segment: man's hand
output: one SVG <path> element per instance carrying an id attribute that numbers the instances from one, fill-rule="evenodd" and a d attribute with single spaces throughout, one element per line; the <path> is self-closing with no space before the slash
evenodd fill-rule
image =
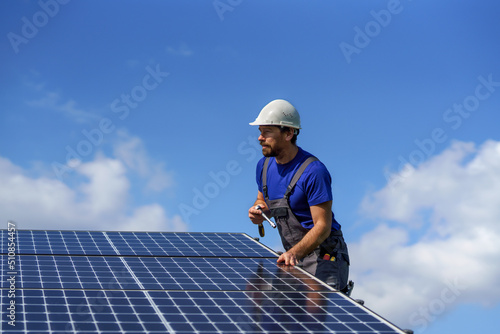
<path id="1" fill-rule="evenodd" d="M 252 206 L 249 210 L 249 217 L 252 222 L 259 225 L 262 224 L 262 223 L 264 219 L 262 216 L 262 212 L 260 210 L 256 209 L 256 206 Z"/>
<path id="2" fill-rule="evenodd" d="M 280 255 L 277 261 L 277 263 L 283 263 L 286 265 L 291 265 L 293 266 L 298 264 L 298 260 L 295 254 L 289 251 Z"/>
<path id="3" fill-rule="evenodd" d="M 258 204 L 266 214 L 270 213 L 265 201 L 263 194 L 259 191 L 258 192 L 257 199 L 253 205 L 249 210 L 249 217 L 251 221 L 255 224 L 260 225 L 265 220 L 263 219 L 261 210 L 255 209 Z"/>

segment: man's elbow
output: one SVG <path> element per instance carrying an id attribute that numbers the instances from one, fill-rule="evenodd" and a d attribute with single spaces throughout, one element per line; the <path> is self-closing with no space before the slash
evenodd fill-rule
<path id="1" fill-rule="evenodd" d="M 327 238 L 328 238 L 331 233 L 331 223 L 329 224 L 325 222 L 320 222 L 322 223 L 317 224 L 320 230 L 320 232 L 319 236 L 320 242 L 322 242 Z"/>
<path id="2" fill-rule="evenodd" d="M 326 223 L 325 226 L 324 230 L 323 235 L 325 239 L 331 234 L 331 222 L 330 224 Z"/>

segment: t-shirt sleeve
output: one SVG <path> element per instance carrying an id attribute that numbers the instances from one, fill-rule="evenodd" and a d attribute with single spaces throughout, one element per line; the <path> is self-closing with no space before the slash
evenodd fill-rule
<path id="1" fill-rule="evenodd" d="M 310 164 L 304 173 L 306 174 L 304 180 L 304 184 L 303 188 L 305 191 L 307 197 L 308 203 L 311 206 L 320 204 L 328 201 L 333 200 L 332 190 L 331 186 L 332 182 L 331 176 L 329 172 L 324 164 L 318 161 Z"/>
<path id="2" fill-rule="evenodd" d="M 262 175 L 263 169 L 264 159 L 262 159 L 257 163 L 256 170 L 256 180 L 259 192 L 263 192 L 262 185 Z"/>

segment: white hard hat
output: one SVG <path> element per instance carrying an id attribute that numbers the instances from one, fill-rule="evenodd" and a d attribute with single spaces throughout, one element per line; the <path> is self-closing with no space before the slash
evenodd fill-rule
<path id="1" fill-rule="evenodd" d="M 277 99 L 272 101 L 265 106 L 261 111 L 255 121 L 248 124 L 253 125 L 275 125 L 289 127 L 297 129 L 301 129 L 300 122 L 300 118 L 299 114 L 293 105 L 287 101 L 281 99 Z"/>

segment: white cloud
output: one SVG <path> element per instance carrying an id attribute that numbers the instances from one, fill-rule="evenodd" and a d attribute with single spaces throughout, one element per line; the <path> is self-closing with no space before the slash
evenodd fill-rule
<path id="1" fill-rule="evenodd" d="M 172 55 L 186 57 L 192 56 L 194 53 L 191 48 L 188 47 L 186 43 L 180 43 L 182 44 L 178 47 L 174 47 L 170 46 L 166 48 L 167 53 L 171 54 Z"/>
<path id="2" fill-rule="evenodd" d="M 131 170 L 135 172 L 142 178 L 147 180 L 145 190 L 157 192 L 161 191 L 173 185 L 173 178 L 171 173 L 166 172 L 163 163 L 154 161 L 149 157 L 142 141 L 139 137 L 129 135 L 126 131 L 120 130 L 118 133 L 118 140 L 114 146 L 114 155 L 123 162 Z"/>
<path id="3" fill-rule="evenodd" d="M 454 142 L 448 149 L 419 166 L 396 185 L 389 185 L 365 198 L 361 206 L 363 213 L 377 220 L 378 224 L 374 230 L 364 235 L 359 242 L 349 244 L 352 261 L 351 275 L 356 284 L 352 297 L 364 299 L 368 306 L 400 326 L 420 331 L 431 325 L 433 320 L 452 309 L 459 303 L 480 303 L 486 307 L 495 305 L 500 302 L 500 226 L 500 142 L 489 140 L 477 149 L 473 143 Z"/>
<path id="4" fill-rule="evenodd" d="M 17 222 L 19 229 L 65 229 L 161 231 L 187 231 L 187 226 L 179 216 L 169 217 L 162 206 L 157 203 L 153 203 L 135 207 L 130 204 L 134 202 L 130 191 L 130 183 L 127 177 L 127 164 L 118 158 L 109 158 L 99 153 L 93 161 L 82 163 L 74 169 L 75 179 L 84 180 L 72 188 L 57 179 L 45 176 L 33 177 L 7 159 L 0 157 L 0 212 L 4 221 L 12 220 Z M 130 158 L 135 161 L 132 153 Z"/>
<path id="5" fill-rule="evenodd" d="M 96 215 L 114 213 L 122 209 L 126 205 L 126 201 L 129 188 L 129 182 L 125 175 L 125 167 L 120 160 L 106 158 L 99 154 L 95 160 L 81 165 L 77 168 L 77 172 L 87 177 L 89 181 L 80 187 L 81 193 L 86 199 L 87 212 Z"/>
<path id="6" fill-rule="evenodd" d="M 61 101 L 62 99 L 59 93 L 55 92 L 46 92 L 44 96 L 38 100 L 26 101 L 27 105 L 38 108 L 50 109 L 61 113 L 79 123 L 83 123 L 89 120 L 95 120 L 99 119 L 99 116 L 84 110 L 77 107 L 77 102 L 71 99 L 64 102 Z"/>
<path id="7" fill-rule="evenodd" d="M 159 231 L 163 230 L 165 226 L 170 226 L 171 231 L 186 231 L 186 224 L 182 221 L 181 217 L 177 215 L 169 219 L 167 219 L 164 209 L 159 204 L 153 204 L 140 207 L 135 210 L 132 216 L 128 217 L 120 227 L 120 230 L 125 231 L 135 231 L 140 227 L 141 230 L 154 231 Z"/>

